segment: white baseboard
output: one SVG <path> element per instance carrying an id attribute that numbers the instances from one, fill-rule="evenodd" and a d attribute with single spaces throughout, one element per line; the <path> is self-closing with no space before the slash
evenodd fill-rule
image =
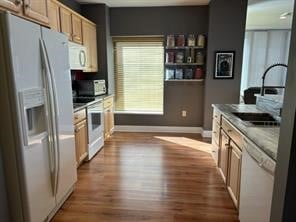
<path id="1" fill-rule="evenodd" d="M 211 131 L 204 131 L 202 127 L 188 127 L 168 126 L 142 126 L 124 125 L 116 125 L 114 129 L 114 131 L 121 132 L 154 132 L 173 133 L 189 133 L 200 134 L 204 137 L 211 137 Z"/>
<path id="2" fill-rule="evenodd" d="M 203 130 L 202 135 L 202 137 L 207 138 L 211 138 L 212 136 L 212 131 L 207 130 Z"/>

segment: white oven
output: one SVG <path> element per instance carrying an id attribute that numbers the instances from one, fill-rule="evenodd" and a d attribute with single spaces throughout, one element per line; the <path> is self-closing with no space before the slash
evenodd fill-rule
<path id="1" fill-rule="evenodd" d="M 88 160 L 89 160 L 103 147 L 104 143 L 104 128 L 103 105 L 102 100 L 99 101 L 87 107 L 88 123 L 88 150 L 89 148 Z"/>

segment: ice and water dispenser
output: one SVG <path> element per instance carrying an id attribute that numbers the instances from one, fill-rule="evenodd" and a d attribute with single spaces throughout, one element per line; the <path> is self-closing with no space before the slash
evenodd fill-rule
<path id="1" fill-rule="evenodd" d="M 25 90 L 19 93 L 21 110 L 22 128 L 24 145 L 29 146 L 41 143 L 43 139 L 47 138 L 48 135 L 47 130 L 47 123 L 48 119 L 46 104 L 45 94 L 45 90 L 40 88 L 41 89 L 31 89 Z"/>

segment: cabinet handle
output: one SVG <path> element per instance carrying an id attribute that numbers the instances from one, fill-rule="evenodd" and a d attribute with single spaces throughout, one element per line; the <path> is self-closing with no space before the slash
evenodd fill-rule
<path id="1" fill-rule="evenodd" d="M 81 40 L 81 36 L 80 38 L 78 35 L 74 35 L 72 36 L 78 40 Z"/>
<path id="2" fill-rule="evenodd" d="M 228 133 L 231 133 L 233 131 L 231 130 L 227 130 Z"/>
<path id="3" fill-rule="evenodd" d="M 27 9 L 31 7 L 30 6 L 27 2 L 25 5 L 26 10 Z"/>
<path id="4" fill-rule="evenodd" d="M 21 0 L 15 0 L 15 5 L 17 5 L 17 6 L 21 4 L 22 3 Z"/>
<path id="5" fill-rule="evenodd" d="M 75 129 L 75 132 L 79 132 L 83 127 L 84 129 L 84 125 L 82 126 L 81 126 Z"/>

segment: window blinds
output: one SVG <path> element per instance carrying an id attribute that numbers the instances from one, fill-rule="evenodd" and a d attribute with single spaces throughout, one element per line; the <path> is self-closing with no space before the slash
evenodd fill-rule
<path id="1" fill-rule="evenodd" d="M 118 112 L 143 113 L 163 113 L 164 66 L 164 57 L 163 38 L 149 38 L 129 37 L 127 38 L 114 38 L 115 76 L 115 94 L 116 98 L 115 109 Z"/>

